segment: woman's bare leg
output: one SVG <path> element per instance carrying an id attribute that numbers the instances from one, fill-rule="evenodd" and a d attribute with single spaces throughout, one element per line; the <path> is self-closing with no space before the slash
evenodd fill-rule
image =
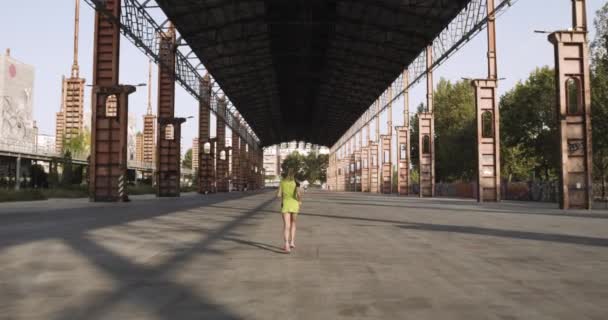
<path id="1" fill-rule="evenodd" d="M 296 229 L 296 225 L 297 215 L 295 214 L 290 214 L 290 220 L 291 218 L 290 225 L 290 240 L 291 238 L 290 245 L 291 247 L 295 247 L 295 241 Z"/>
<path id="2" fill-rule="evenodd" d="M 288 253 L 290 251 L 289 242 L 290 233 L 291 221 L 291 217 L 290 219 L 291 214 L 287 213 L 283 213 L 282 216 L 283 216 L 284 228 L 284 237 L 285 249 Z"/>

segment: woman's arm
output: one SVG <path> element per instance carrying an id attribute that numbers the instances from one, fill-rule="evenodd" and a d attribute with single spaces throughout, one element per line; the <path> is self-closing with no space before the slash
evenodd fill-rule
<path id="1" fill-rule="evenodd" d="M 280 197 L 282 196 L 281 185 L 280 183 L 278 189 L 277 193 L 277 197 L 281 198 Z"/>

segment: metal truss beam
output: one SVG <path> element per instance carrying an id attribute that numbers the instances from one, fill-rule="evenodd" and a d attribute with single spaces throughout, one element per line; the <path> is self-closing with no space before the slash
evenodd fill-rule
<path id="1" fill-rule="evenodd" d="M 166 23 L 158 24 L 146 9 L 150 8 L 147 0 L 143 3 L 139 0 L 122 0 L 122 9 L 119 17 L 115 16 L 111 11 L 105 9 L 104 0 L 84 0 L 89 6 L 101 14 L 107 19 L 119 23 L 121 33 L 145 54 L 161 67 L 164 67 L 161 62 L 161 58 L 158 51 L 159 45 L 159 39 L 158 34 L 164 30 Z M 175 79 L 184 89 L 198 100 L 201 100 L 200 83 L 202 77 L 198 72 L 196 67 L 191 63 L 192 57 L 188 58 L 180 51 L 176 49 Z M 222 114 L 218 114 L 217 105 L 212 103 L 212 110 L 218 117 L 222 118 L 231 129 L 237 128 L 242 138 L 252 145 L 259 145 L 260 141 L 251 128 L 244 120 L 231 111 Z M 224 92 L 217 86 L 212 93 L 214 100 Z M 228 101 L 228 110 L 236 109 L 232 102 Z M 181 40 L 179 46 L 188 46 Z"/>
<path id="2" fill-rule="evenodd" d="M 444 30 L 432 41 L 433 55 L 436 58 L 431 66 L 427 68 L 426 63 L 426 49 L 419 54 L 418 56 L 407 68 L 410 81 L 409 85 L 403 86 L 403 76 L 401 75 L 391 84 L 394 94 L 391 99 L 387 99 L 384 93 L 378 98 L 382 100 L 379 107 L 375 103 L 353 124 L 331 148 L 331 152 L 334 152 L 342 146 L 362 128 L 370 122 L 376 116 L 383 112 L 388 106 L 398 99 L 408 90 L 415 85 L 429 73 L 447 60 L 481 31 L 485 29 L 489 18 L 486 8 L 486 0 L 472 0 Z M 493 13 L 495 17 L 506 11 L 517 0 L 497 0 L 496 8 Z"/>

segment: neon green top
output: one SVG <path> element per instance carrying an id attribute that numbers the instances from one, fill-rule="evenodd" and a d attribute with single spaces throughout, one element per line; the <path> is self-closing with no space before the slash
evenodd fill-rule
<path id="1" fill-rule="evenodd" d="M 298 201 L 296 198 L 296 181 L 292 180 L 283 179 L 280 184 L 280 189 L 279 191 L 282 197 L 282 204 L 281 213 L 291 213 L 296 214 L 299 212 L 300 206 Z"/>

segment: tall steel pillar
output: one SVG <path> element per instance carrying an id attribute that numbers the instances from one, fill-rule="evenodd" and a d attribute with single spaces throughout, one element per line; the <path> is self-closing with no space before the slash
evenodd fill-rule
<path id="1" fill-rule="evenodd" d="M 370 149 L 369 134 L 369 123 L 366 126 L 366 136 L 367 142 L 365 146 L 363 146 L 363 133 L 361 136 L 361 141 L 362 145 L 361 152 L 361 160 L 362 164 L 361 173 L 361 192 L 370 192 L 370 171 L 369 162 L 370 154 L 369 156 Z"/>
<path id="2" fill-rule="evenodd" d="M 434 127 L 433 100 L 433 80 L 431 67 L 432 65 L 432 46 L 428 46 L 426 50 L 427 59 L 427 109 L 423 112 L 419 113 L 419 155 L 420 197 L 433 197 L 435 194 L 435 149 L 434 142 L 435 138 Z"/>
<path id="3" fill-rule="evenodd" d="M 358 147 L 355 153 L 355 160 L 356 180 L 355 191 L 358 192 L 362 192 L 363 190 L 362 168 L 363 156 L 363 132 L 360 130 L 358 134 L 359 139 L 358 142 Z"/>
<path id="4" fill-rule="evenodd" d="M 217 179 L 216 180 L 218 192 L 228 192 L 228 151 L 226 147 L 226 124 L 222 117 L 217 116 L 217 121 L 216 131 L 217 143 L 216 166 Z M 223 115 L 226 111 L 227 103 L 226 98 L 223 96 L 218 98 L 217 113 Z"/>
<path id="5" fill-rule="evenodd" d="M 135 86 L 119 85 L 120 27 L 116 22 L 109 19 L 98 10 L 95 15 L 94 56 L 92 101 L 91 142 L 91 148 L 89 188 L 91 201 L 114 201 L 127 200 L 126 186 L 127 166 L 128 95 L 135 92 Z M 107 0 L 98 6 L 103 6 L 102 10 L 110 11 L 113 16 L 120 17 L 121 5 L 120 0 Z"/>
<path id="6" fill-rule="evenodd" d="M 500 152 L 500 138 L 499 105 L 497 97 L 497 71 L 495 18 L 495 4 L 494 0 L 487 0 L 487 8 L 488 20 L 487 24 L 488 46 L 488 52 L 487 56 L 488 64 L 488 79 L 478 79 L 471 81 L 475 91 L 477 130 L 477 164 L 478 168 L 477 177 L 477 196 L 478 202 L 489 201 L 500 201 L 501 197 Z"/>
<path id="7" fill-rule="evenodd" d="M 370 141 L 370 192 L 375 193 L 380 193 L 380 184 L 379 161 L 379 156 L 380 128 L 379 115 L 376 115 L 375 128 L 375 134 L 374 141 Z M 380 102 L 376 101 L 377 106 L 375 107 L 379 108 L 379 103 Z"/>
<path id="8" fill-rule="evenodd" d="M 410 163 L 410 130 L 409 107 L 409 93 L 408 89 L 409 85 L 408 69 L 403 72 L 404 100 L 404 108 L 403 115 L 404 119 L 403 126 L 396 126 L 397 138 L 397 144 L 398 176 L 398 195 L 409 195 L 410 179 L 409 171 Z"/>
<path id="9" fill-rule="evenodd" d="M 382 163 L 381 176 L 381 193 L 388 194 L 392 193 L 392 154 L 391 150 L 392 142 L 392 103 L 389 101 L 392 101 L 392 86 L 389 86 L 388 91 L 388 98 L 389 104 L 387 108 L 387 135 L 381 135 L 381 145 L 382 149 L 381 158 Z"/>
<path id="10" fill-rule="evenodd" d="M 250 151 L 248 148 L 248 144 L 247 144 L 245 139 L 241 139 L 240 142 L 240 153 L 241 157 L 240 162 L 240 168 L 241 178 L 240 176 L 241 181 L 240 183 L 243 188 L 244 189 L 246 185 L 249 191 L 251 188 L 249 184 L 249 167 L 248 156 Z"/>
<path id="11" fill-rule="evenodd" d="M 201 96 L 199 102 L 199 154 L 195 156 L 199 156 L 198 181 L 199 185 L 198 192 L 202 194 L 213 192 L 215 171 L 214 164 L 214 149 L 213 147 L 214 141 L 211 140 L 210 131 L 211 99 L 212 90 L 210 81 L 210 77 L 207 73 L 202 79 L 200 88 Z"/>
<path id="12" fill-rule="evenodd" d="M 573 30 L 558 31 L 549 35 L 548 39 L 554 45 L 555 53 L 557 100 L 557 112 L 559 123 L 560 151 L 560 209 L 579 208 L 591 209 L 593 201 L 592 178 L 592 146 L 590 74 L 589 51 L 587 35 L 586 0 L 572 0 Z"/>
<path id="13" fill-rule="evenodd" d="M 232 164 L 232 176 L 233 186 L 235 190 L 242 190 L 241 179 L 241 162 L 240 164 L 241 159 L 240 138 L 238 127 L 238 123 L 232 130 L 232 152 L 231 156 Z"/>
<path id="14" fill-rule="evenodd" d="M 157 178 L 157 197 L 176 197 L 180 195 L 180 188 L 181 168 L 180 164 L 181 156 L 180 150 L 181 146 L 181 124 L 186 120 L 182 118 L 175 118 L 174 114 L 175 108 L 175 75 L 176 35 L 174 27 L 170 26 L 167 32 L 159 33 L 160 43 L 159 53 L 160 59 L 158 82 L 158 125 L 156 162 Z"/>

